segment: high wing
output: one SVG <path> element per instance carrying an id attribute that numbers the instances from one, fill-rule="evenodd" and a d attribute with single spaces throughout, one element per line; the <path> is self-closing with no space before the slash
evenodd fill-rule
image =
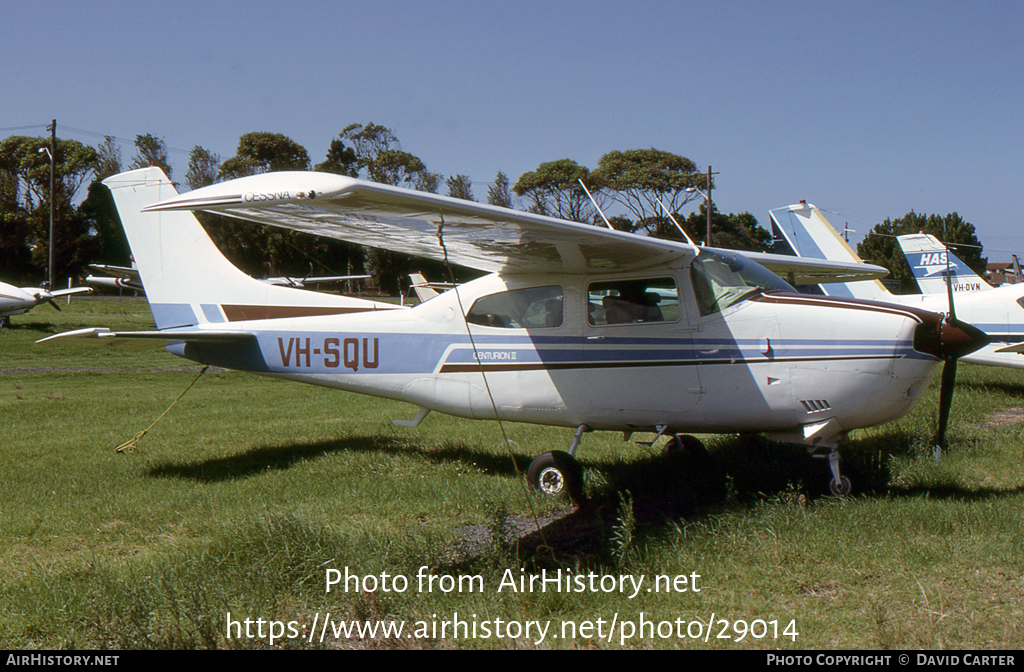
<path id="1" fill-rule="evenodd" d="M 343 176 L 312 172 L 279 172 L 251 176 L 205 187 L 147 207 L 143 211 L 205 210 L 252 221 L 452 263 L 490 272 L 515 273 L 609 273 L 660 267 L 674 261 L 692 258 L 700 249 L 692 245 L 611 230 L 520 211 L 394 187 Z M 783 276 L 821 281 L 841 275 L 841 281 L 883 276 L 888 272 L 882 267 L 798 259 L 776 255 L 744 254 Z"/>
<path id="2" fill-rule="evenodd" d="M 643 269 L 695 255 L 693 246 L 652 239 L 528 213 L 328 174 L 309 172 L 282 172 L 257 175 L 212 185 L 145 208 L 145 211 L 176 210 L 206 210 L 266 224 L 428 258 L 449 262 L 489 272 L 550 272 L 591 273 L 603 270 Z"/>

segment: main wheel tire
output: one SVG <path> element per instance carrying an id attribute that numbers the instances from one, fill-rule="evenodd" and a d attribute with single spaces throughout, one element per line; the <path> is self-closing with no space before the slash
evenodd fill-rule
<path id="1" fill-rule="evenodd" d="M 702 457 L 708 455 L 706 447 L 700 440 L 693 436 L 689 435 L 680 435 L 678 436 L 673 436 L 664 446 L 662 450 L 664 456 L 672 458 L 677 457 Z"/>
<path id="2" fill-rule="evenodd" d="M 550 451 L 540 455 L 532 461 L 528 469 L 527 478 L 531 487 L 542 494 L 551 497 L 561 497 L 567 495 L 575 502 L 582 501 L 583 483 L 582 467 L 576 459 L 564 451 Z"/>
<path id="3" fill-rule="evenodd" d="M 836 496 L 843 497 L 849 495 L 852 490 L 852 485 L 849 479 L 842 475 L 839 482 L 834 480 L 830 481 L 829 487 L 832 494 Z"/>

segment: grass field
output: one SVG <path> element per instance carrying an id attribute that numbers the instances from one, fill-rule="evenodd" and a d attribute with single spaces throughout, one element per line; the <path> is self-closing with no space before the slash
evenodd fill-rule
<path id="1" fill-rule="evenodd" d="M 947 455 L 936 465 L 926 442 L 934 427 L 937 388 L 912 414 L 890 425 L 856 433 L 842 465 L 854 484 L 854 495 L 841 500 L 827 495 L 828 465 L 799 448 L 739 437 L 706 437 L 710 455 L 673 461 L 615 434 L 590 434 L 582 447 L 590 503 L 579 509 L 528 495 L 518 475 L 539 452 L 567 447 L 572 431 L 508 424 L 509 450 L 497 425 L 431 414 L 416 430 L 395 427 L 391 420 L 412 418 L 415 407 L 236 372 L 210 371 L 139 441 L 137 453 L 117 453 L 114 448 L 151 424 L 196 378 L 201 368 L 159 350 L 33 344 L 47 334 L 87 326 L 150 328 L 149 311 L 142 300 L 77 299 L 60 314 L 43 305 L 0 334 L 0 648 L 269 648 L 307 648 L 595 648 L 894 649 L 1019 648 L 1024 640 L 1024 536 L 1022 482 L 1024 372 L 961 365 Z M 509 579 L 557 577 L 589 580 L 584 590 L 513 591 Z M 401 623 L 404 631 L 344 632 L 342 621 Z M 365 579 L 327 592 L 327 576 L 346 571 Z"/>

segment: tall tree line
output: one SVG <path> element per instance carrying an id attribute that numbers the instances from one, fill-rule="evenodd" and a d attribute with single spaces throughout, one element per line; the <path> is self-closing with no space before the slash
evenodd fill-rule
<path id="1" fill-rule="evenodd" d="M 654 148 L 607 152 L 593 170 L 567 158 L 545 162 L 514 181 L 500 171 L 486 189 L 485 202 L 499 207 L 520 207 L 535 213 L 604 227 L 606 211 L 614 211 L 608 222 L 617 230 L 683 241 L 680 225 L 693 240 L 704 240 L 706 227 L 708 177 L 688 158 Z M 286 170 L 330 172 L 433 193 L 443 190 L 450 197 L 477 201 L 470 175 L 458 174 L 445 177 L 428 169 L 423 159 L 405 149 L 393 130 L 373 122 L 349 124 L 331 141 L 322 161 L 314 164 L 305 148 L 285 135 L 258 131 L 240 136 L 234 156 L 225 158 L 198 145 L 192 148 L 182 185 L 191 190 L 224 180 L 261 173 Z M 55 159 L 57 178 L 53 196 L 57 211 L 57 277 L 84 277 L 89 263 L 128 264 L 130 254 L 108 191 L 100 181 L 121 170 L 156 165 L 174 180 L 165 143 L 157 136 L 143 133 L 134 140 L 134 153 L 125 164 L 115 138 L 107 137 L 94 148 L 73 140 L 59 139 Z M 256 277 L 371 273 L 382 291 L 393 294 L 407 284 L 406 274 L 416 269 L 441 280 L 449 272 L 438 263 L 376 249 L 202 213 L 198 217 L 225 255 L 244 271 Z M 0 279 L 28 284 L 46 276 L 49 210 L 49 158 L 39 149 L 49 146 L 49 138 L 13 136 L 0 141 Z M 713 244 L 717 247 L 766 251 L 772 240 L 751 213 L 725 214 L 712 210 Z M 895 255 L 879 261 L 888 251 L 876 252 L 873 241 L 861 254 L 876 263 L 894 263 Z M 878 225 L 885 230 L 920 224 L 910 216 Z M 957 235 L 966 228 L 955 214 L 945 225 Z M 961 255 L 970 264 L 982 263 L 979 242 L 976 254 Z M 458 268 L 457 280 L 469 279 L 474 272 Z M 684 215 L 695 199 L 703 200 L 698 210 Z"/>

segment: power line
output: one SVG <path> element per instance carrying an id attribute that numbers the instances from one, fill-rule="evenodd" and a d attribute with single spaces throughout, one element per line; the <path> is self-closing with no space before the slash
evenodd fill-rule
<path id="1" fill-rule="evenodd" d="M 37 124 L 35 125 L 18 126 L 14 127 L 0 128 L 0 133 L 4 133 L 22 130 L 35 129 L 40 128 L 44 129 L 49 127 L 45 124 Z"/>

